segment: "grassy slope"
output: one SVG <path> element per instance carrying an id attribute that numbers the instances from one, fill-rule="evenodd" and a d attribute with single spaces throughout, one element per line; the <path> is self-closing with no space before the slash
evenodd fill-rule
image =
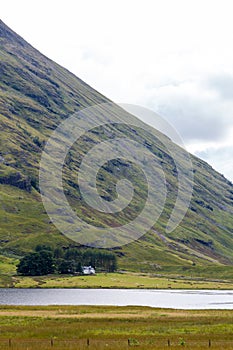
<path id="1" fill-rule="evenodd" d="M 108 101 L 105 97 L 100 94 L 63 68 L 43 56 L 0 22 L 0 128 L 1 132 L 0 147 L 0 175 L 0 231 L 1 253 L 13 257 L 17 257 L 32 249 L 40 242 L 48 243 L 54 246 L 66 246 L 72 244 L 67 238 L 62 236 L 50 222 L 42 206 L 38 192 L 38 166 L 43 145 L 52 130 L 65 118 L 81 108 Z M 154 154 L 160 153 L 168 185 L 172 189 L 169 194 L 166 207 L 160 220 L 153 229 L 139 241 L 117 249 L 120 268 L 136 271 L 144 271 L 160 273 L 182 273 L 193 270 L 201 274 L 201 266 L 212 265 L 231 265 L 233 261 L 233 241 L 232 237 L 233 225 L 233 186 L 221 175 L 216 172 L 206 163 L 194 157 L 192 157 L 195 171 L 195 187 L 190 209 L 182 223 L 173 233 L 164 237 L 164 229 L 173 204 L 176 190 L 176 177 L 173 172 L 173 164 L 169 156 L 158 141 L 141 132 L 134 139 L 150 142 Z M 79 214 L 83 214 L 87 221 L 91 218 L 104 226 L 109 219 L 105 216 L 99 216 L 89 210 L 79 198 L 79 193 L 75 190 L 76 180 L 74 176 L 79 164 L 76 154 L 81 157 L 91 144 L 84 141 L 71 152 L 71 162 L 64 167 L 64 181 L 66 190 L 70 193 L 70 201 Z M 103 171 L 104 183 L 106 187 L 117 179 L 114 173 Z M 89 135 L 94 142 L 105 139 L 103 129 Z M 1 184 L 10 180 L 13 174 L 20 174 L 20 180 L 18 184 L 13 180 L 11 185 Z M 139 190 L 139 198 L 143 191 L 142 181 L 139 176 L 136 180 Z M 27 188 L 28 183 L 32 187 L 30 192 L 17 187 Z M 5 273 L 5 265 L 0 263 L 1 272 Z M 104 194 L 107 190 L 100 183 L 101 190 Z M 174 146 L 176 153 L 180 152 L 178 147 Z M 118 216 L 117 221 L 122 222 L 122 217 Z M 120 130 L 114 129 L 113 133 L 117 134 Z M 120 113 L 117 106 L 116 113 Z M 194 270 L 193 265 L 197 265 Z"/>
<path id="2" fill-rule="evenodd" d="M 0 350 L 9 348 L 8 341 L 11 337 L 13 349 L 44 349 L 51 348 L 51 338 L 53 338 L 55 347 L 59 349 L 86 349 L 88 337 L 91 349 L 128 349 L 128 338 L 131 345 L 137 345 L 136 349 L 163 349 L 168 347 L 168 338 L 173 349 L 180 349 L 185 341 L 185 348 L 192 349 L 203 349 L 208 347 L 210 339 L 212 349 L 232 349 L 233 333 L 233 315 L 232 311 L 207 310 L 197 311 L 158 309 L 146 307 L 117 307 L 67 306 L 32 307 L 12 307 L 6 306 L 0 308 L 1 333 L 0 338 Z"/>

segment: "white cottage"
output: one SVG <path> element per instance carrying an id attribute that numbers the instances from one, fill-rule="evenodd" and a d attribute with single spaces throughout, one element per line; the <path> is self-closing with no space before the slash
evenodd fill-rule
<path id="1" fill-rule="evenodd" d="M 95 269 L 91 266 L 83 266 L 82 268 L 84 276 L 85 275 L 90 275 L 95 274 Z"/>

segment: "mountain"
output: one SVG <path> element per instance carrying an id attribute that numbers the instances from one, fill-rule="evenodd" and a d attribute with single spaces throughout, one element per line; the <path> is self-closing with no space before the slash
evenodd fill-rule
<path id="1" fill-rule="evenodd" d="M 85 108 L 111 101 L 99 93 L 67 70 L 43 55 L 0 21 L 0 128 L 1 132 L 0 147 L 0 196 L 1 200 L 0 213 L 0 253 L 5 256 L 16 257 L 34 249 L 39 242 L 54 246 L 66 247 L 78 244 L 70 240 L 57 230 L 46 213 L 41 200 L 38 175 L 41 155 L 47 141 L 53 130 L 71 115 Z M 188 210 L 183 220 L 172 233 L 166 232 L 166 225 L 177 195 L 177 172 L 174 166 L 174 161 L 159 140 L 166 137 L 157 131 L 158 137 L 150 136 L 142 130 L 128 129 L 121 130 L 121 126 L 113 126 L 109 132 L 104 126 L 88 132 L 78 145 L 74 145 L 67 156 L 63 174 L 63 179 L 66 196 L 73 209 L 86 221 L 105 228 L 110 222 L 108 215 L 98 213 L 85 204 L 78 187 L 77 175 L 82 157 L 95 145 L 100 141 L 106 140 L 107 133 L 116 136 L 119 132 L 124 133 L 142 143 L 155 155 L 162 165 L 165 175 L 168 193 L 164 209 L 160 219 L 148 233 L 134 242 L 113 249 L 119 257 L 119 265 L 121 269 L 159 273 L 171 272 L 185 274 L 190 272 L 197 275 L 206 270 L 219 274 L 226 270 L 232 272 L 233 256 L 233 185 L 225 177 L 214 170 L 210 165 L 194 156 L 190 155 L 193 164 L 194 184 L 192 199 Z M 124 212 L 129 220 L 137 215 L 135 211 L 146 191 L 143 182 L 143 175 L 136 167 L 118 159 L 102 167 L 99 178 L 100 195 L 108 202 L 115 198 L 116 193 L 113 185 L 119 177 L 118 170 L 122 177 L 127 167 L 137 186 L 135 203 L 130 212 Z M 113 113 L 121 113 L 130 120 L 137 119 L 113 104 Z M 114 215 L 115 225 L 125 223 L 123 215 Z M 181 157 L 183 151 L 173 143 L 174 152 Z"/>

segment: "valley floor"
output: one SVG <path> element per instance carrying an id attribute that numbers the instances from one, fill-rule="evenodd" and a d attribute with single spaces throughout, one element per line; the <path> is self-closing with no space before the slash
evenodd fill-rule
<path id="1" fill-rule="evenodd" d="M 179 349 L 183 346 L 187 349 L 206 349 L 210 347 L 214 349 L 232 349 L 233 339 L 233 310 L 181 310 L 159 309 L 144 307 L 136 307 L 70 306 L 44 306 L 28 307 L 0 306 L 0 350 L 11 348 L 18 350 L 25 349 L 31 350 L 50 349 L 86 349 L 126 349 L 132 346 L 142 350 L 149 349 L 164 349 L 169 347 L 173 349 Z"/>
<path id="2" fill-rule="evenodd" d="M 142 273 L 125 272 L 123 273 L 99 273 L 95 275 L 87 276 L 52 275 L 48 276 L 30 277 L 11 275 L 0 275 L 0 287 L 5 288 L 11 287 L 18 288 L 114 288 L 147 289 L 213 289 L 226 290 L 224 289 L 233 290 L 233 279 L 223 279 L 199 277 L 177 276 L 168 276 L 168 277 Z"/>

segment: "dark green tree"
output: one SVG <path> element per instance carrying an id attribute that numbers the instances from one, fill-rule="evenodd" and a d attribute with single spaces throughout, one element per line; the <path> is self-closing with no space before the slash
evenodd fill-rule
<path id="1" fill-rule="evenodd" d="M 82 265 L 80 261 L 70 260 L 66 260 L 61 258 L 56 260 L 56 270 L 58 273 L 65 274 L 69 274 L 82 273 Z"/>
<path id="2" fill-rule="evenodd" d="M 44 250 L 41 250 L 41 251 L 33 253 L 26 254 L 21 260 L 18 266 L 17 267 L 17 272 L 24 275 L 31 276 L 37 276 L 46 275 L 54 272 L 55 270 L 54 261 L 52 252 Z"/>
<path id="3" fill-rule="evenodd" d="M 64 253 L 63 249 L 59 247 L 60 248 L 56 248 L 54 251 L 54 258 L 56 259 L 63 258 L 64 257 Z"/>
<path id="4" fill-rule="evenodd" d="M 44 244 L 40 244 L 35 247 L 35 251 L 38 252 L 43 250 L 44 251 L 48 251 L 52 252 L 54 250 L 48 245 Z"/>
<path id="5" fill-rule="evenodd" d="M 81 252 L 81 251 L 75 248 L 70 248 L 65 252 L 64 257 L 65 259 L 70 260 L 81 260 L 82 253 Z"/>

